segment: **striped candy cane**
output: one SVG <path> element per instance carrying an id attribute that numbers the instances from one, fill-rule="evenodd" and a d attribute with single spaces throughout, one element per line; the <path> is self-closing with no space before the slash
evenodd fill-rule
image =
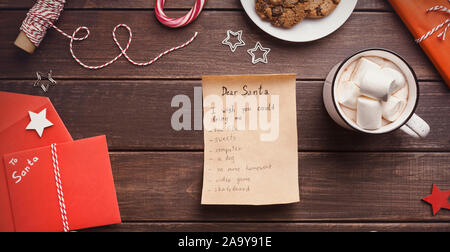
<path id="1" fill-rule="evenodd" d="M 202 10 L 206 2 L 206 0 L 197 0 L 192 8 L 185 16 L 177 18 L 171 18 L 167 17 L 163 10 L 164 5 L 166 0 L 156 0 L 155 7 L 155 13 L 158 20 L 163 24 L 169 27 L 174 28 L 182 27 L 189 24 L 190 23 L 197 18 L 200 13 Z"/>

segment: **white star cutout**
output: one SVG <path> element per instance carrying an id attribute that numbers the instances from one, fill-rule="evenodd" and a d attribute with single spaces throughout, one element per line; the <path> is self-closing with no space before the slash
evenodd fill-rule
<path id="1" fill-rule="evenodd" d="M 36 131 L 40 138 L 42 136 L 44 129 L 53 125 L 50 121 L 46 119 L 46 109 L 43 109 L 42 111 L 37 114 L 30 111 L 29 110 L 29 115 L 31 120 L 27 127 L 26 126 L 26 130 L 36 130 Z"/>
<path id="2" fill-rule="evenodd" d="M 237 47 L 246 45 L 244 41 L 242 39 L 242 34 L 243 34 L 242 30 L 238 31 L 239 32 L 234 32 L 230 30 L 228 30 L 227 33 L 227 37 L 222 42 L 223 45 L 228 45 L 233 53 L 236 51 Z M 238 42 L 234 44 L 233 44 L 229 41 L 231 37 L 232 34 L 235 38 L 237 35 Z"/>
<path id="3" fill-rule="evenodd" d="M 268 59 L 267 57 L 268 53 L 272 50 L 270 48 L 266 48 L 262 47 L 261 43 L 258 41 L 255 47 L 256 48 L 250 49 L 247 51 L 252 57 L 252 63 L 255 64 L 259 63 L 260 62 L 266 64 L 268 63 Z M 263 58 L 256 58 L 255 54 L 254 54 L 257 50 L 264 51 Z"/>

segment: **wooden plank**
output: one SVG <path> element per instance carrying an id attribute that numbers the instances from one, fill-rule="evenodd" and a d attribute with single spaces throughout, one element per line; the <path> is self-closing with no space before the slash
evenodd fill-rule
<path id="1" fill-rule="evenodd" d="M 200 221 L 204 222 L 219 221 L 237 222 L 242 221 L 314 221 L 333 222 L 340 221 L 359 222 L 376 221 L 385 222 L 450 221 L 450 211 L 443 210 L 433 217 L 431 207 L 421 199 L 431 193 L 433 182 L 443 190 L 450 190 L 450 153 L 325 153 L 303 152 L 299 153 L 299 178 L 301 202 L 297 204 L 268 206 L 204 206 L 200 204 L 203 170 L 203 153 L 193 152 L 128 152 L 118 153 L 111 153 L 111 159 L 121 214 L 124 222 L 149 221 Z"/>
<path id="2" fill-rule="evenodd" d="M 75 1 L 68 1 L 65 7 L 66 10 L 73 9 L 105 9 L 103 8 L 112 9 L 149 9 L 154 8 L 154 1 L 142 0 L 129 1 L 125 0 L 106 1 L 102 0 L 79 0 Z M 207 4 L 204 8 L 209 9 L 226 9 L 235 10 L 242 9 L 242 7 L 239 0 L 208 0 Z M 389 4 L 382 0 L 360 0 L 357 6 L 357 10 L 365 10 L 384 11 L 391 10 Z M 0 0 L 0 9 L 23 8 L 31 8 L 35 1 L 33 0 Z M 165 8 L 170 9 L 188 9 L 192 7 L 194 0 L 168 0 L 166 4 Z"/>
<path id="3" fill-rule="evenodd" d="M 194 87 L 201 87 L 201 81 L 165 80 L 129 81 L 59 80 L 55 73 L 59 84 L 51 89 L 48 95 L 74 138 L 77 139 L 102 134 L 107 134 L 110 150 L 203 150 L 203 132 L 191 130 L 176 131 L 171 128 L 171 115 L 180 108 L 171 108 L 171 101 L 174 96 L 184 94 L 190 98 L 193 109 L 194 104 Z M 297 108 L 299 144 L 299 150 L 306 151 L 449 151 L 450 139 L 450 120 L 442 120 L 442 116 L 450 114 L 450 93 L 444 83 L 436 82 L 420 82 L 421 92 L 417 113 L 431 125 L 431 134 L 425 139 L 415 139 L 400 131 L 385 135 L 377 136 L 364 135 L 341 128 L 329 117 L 323 105 L 322 96 L 323 81 L 298 81 L 297 86 Z M 32 85 L 34 81 L 2 80 L 0 84 L 0 90 L 39 95 L 44 95 L 41 89 Z"/>
<path id="4" fill-rule="evenodd" d="M 190 46 L 165 57 L 153 65 L 143 68 L 132 65 L 123 58 L 106 69 L 96 71 L 84 69 L 73 60 L 69 53 L 69 41 L 54 30 L 49 31 L 43 42 L 33 55 L 26 54 L 12 45 L 18 33 L 18 29 L 25 15 L 25 11 L 0 11 L 0 22 L 10 24 L 4 28 L 0 48 L 0 66 L 2 70 L 0 78 L 12 78 L 17 79 L 34 78 L 36 70 L 45 71 L 50 69 L 61 78 L 104 78 L 109 79 L 152 78 L 181 78 L 198 79 L 204 74 L 297 73 L 299 79 L 324 79 L 332 67 L 358 50 L 373 47 L 384 47 L 402 54 L 412 66 L 421 80 L 441 80 L 435 69 L 399 19 L 394 13 L 355 13 L 340 30 L 325 38 L 315 42 L 297 44 L 284 42 L 269 36 L 257 28 L 243 12 L 228 12 L 208 11 L 196 22 L 184 29 L 178 30 L 165 28 L 157 22 L 154 16 L 145 11 L 66 11 L 58 24 L 64 30 L 70 33 L 81 24 L 91 28 L 91 36 L 87 41 L 75 42 L 74 51 L 81 60 L 92 65 L 99 65 L 116 56 L 119 52 L 112 39 L 111 32 L 115 25 L 125 22 L 133 28 L 133 41 L 128 54 L 137 61 L 145 61 L 157 55 L 162 51 L 187 40 L 197 31 L 200 35 Z M 247 46 L 231 53 L 228 47 L 220 43 L 225 37 L 227 29 L 242 29 Z M 253 47 L 257 41 L 272 49 L 269 55 L 269 64 L 253 65 L 246 50 Z M 126 31 L 118 31 L 119 40 L 124 46 L 128 38 Z M 227 24 L 223 25 L 223 20 L 227 20 Z"/>
<path id="5" fill-rule="evenodd" d="M 210 222 L 206 223 L 185 223 L 187 222 L 175 223 L 165 222 L 159 223 L 124 223 L 116 225 L 95 228 L 82 231 L 97 232 L 450 232 L 450 223 L 253 223 L 214 223 Z"/>

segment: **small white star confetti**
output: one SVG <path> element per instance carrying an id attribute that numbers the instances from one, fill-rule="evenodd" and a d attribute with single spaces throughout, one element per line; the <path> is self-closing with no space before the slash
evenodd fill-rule
<path id="1" fill-rule="evenodd" d="M 31 120 L 27 127 L 26 126 L 26 130 L 36 130 L 36 131 L 40 138 L 41 137 L 45 128 L 52 126 L 53 126 L 53 122 L 52 124 L 46 117 L 46 109 L 43 109 L 42 111 L 37 114 L 30 111 L 29 110 L 29 115 Z"/>
<path id="2" fill-rule="evenodd" d="M 268 63 L 268 59 L 267 57 L 268 53 L 272 50 L 270 48 L 266 48 L 262 47 L 261 43 L 258 41 L 255 47 L 256 48 L 250 49 L 247 51 L 252 57 L 252 63 L 255 64 L 259 63 L 260 62 L 266 64 Z M 259 50 L 264 52 L 263 57 L 264 58 L 256 58 L 255 54 L 254 53 Z"/>
<path id="3" fill-rule="evenodd" d="M 242 34 L 243 34 L 242 30 L 238 31 L 239 32 L 234 32 L 230 30 L 227 31 L 227 36 L 222 42 L 223 45 L 228 45 L 233 53 L 236 51 L 237 47 L 246 45 L 244 41 L 242 39 Z M 231 35 L 237 38 L 239 42 L 235 43 L 234 44 L 229 41 L 231 39 Z"/>

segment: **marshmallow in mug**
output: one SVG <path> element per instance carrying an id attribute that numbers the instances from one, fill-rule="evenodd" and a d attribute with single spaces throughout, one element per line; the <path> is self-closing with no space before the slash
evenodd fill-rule
<path id="1" fill-rule="evenodd" d="M 380 66 L 372 61 L 362 57 L 358 62 L 351 76 L 351 80 L 360 87 L 362 81 L 364 77 L 368 71 L 374 71 L 379 70 L 382 68 Z"/>
<path id="2" fill-rule="evenodd" d="M 362 128 L 368 130 L 374 130 L 378 129 L 382 127 L 382 105 L 380 101 L 364 97 L 359 97 L 357 103 L 357 124 Z"/>
<path id="3" fill-rule="evenodd" d="M 368 70 L 364 76 L 360 85 L 361 91 L 360 89 L 361 94 L 372 98 L 379 99 L 383 101 L 387 101 L 392 94 L 397 91 L 404 86 L 405 82 L 403 75 L 394 69 L 386 68 L 387 69 L 373 70 Z"/>
<path id="4" fill-rule="evenodd" d="M 356 109 L 357 105 L 357 100 L 360 95 L 360 89 L 354 82 L 350 81 L 345 81 L 339 86 L 338 93 L 338 102 L 343 105 L 347 107 L 352 109 Z"/>
<path id="5" fill-rule="evenodd" d="M 393 96 L 397 97 L 398 98 L 406 101 L 408 98 L 409 93 L 408 86 L 406 85 L 392 95 Z"/>
<path id="6" fill-rule="evenodd" d="M 382 112 L 383 118 L 391 122 L 392 122 L 398 119 L 406 106 L 406 101 L 401 99 L 394 96 L 391 96 L 388 100 L 387 102 L 382 102 Z"/>
<path id="7" fill-rule="evenodd" d="M 385 75 L 390 75 L 394 80 L 394 92 L 405 86 L 406 82 L 406 80 L 403 74 L 396 70 L 388 67 L 381 69 L 380 74 Z"/>

